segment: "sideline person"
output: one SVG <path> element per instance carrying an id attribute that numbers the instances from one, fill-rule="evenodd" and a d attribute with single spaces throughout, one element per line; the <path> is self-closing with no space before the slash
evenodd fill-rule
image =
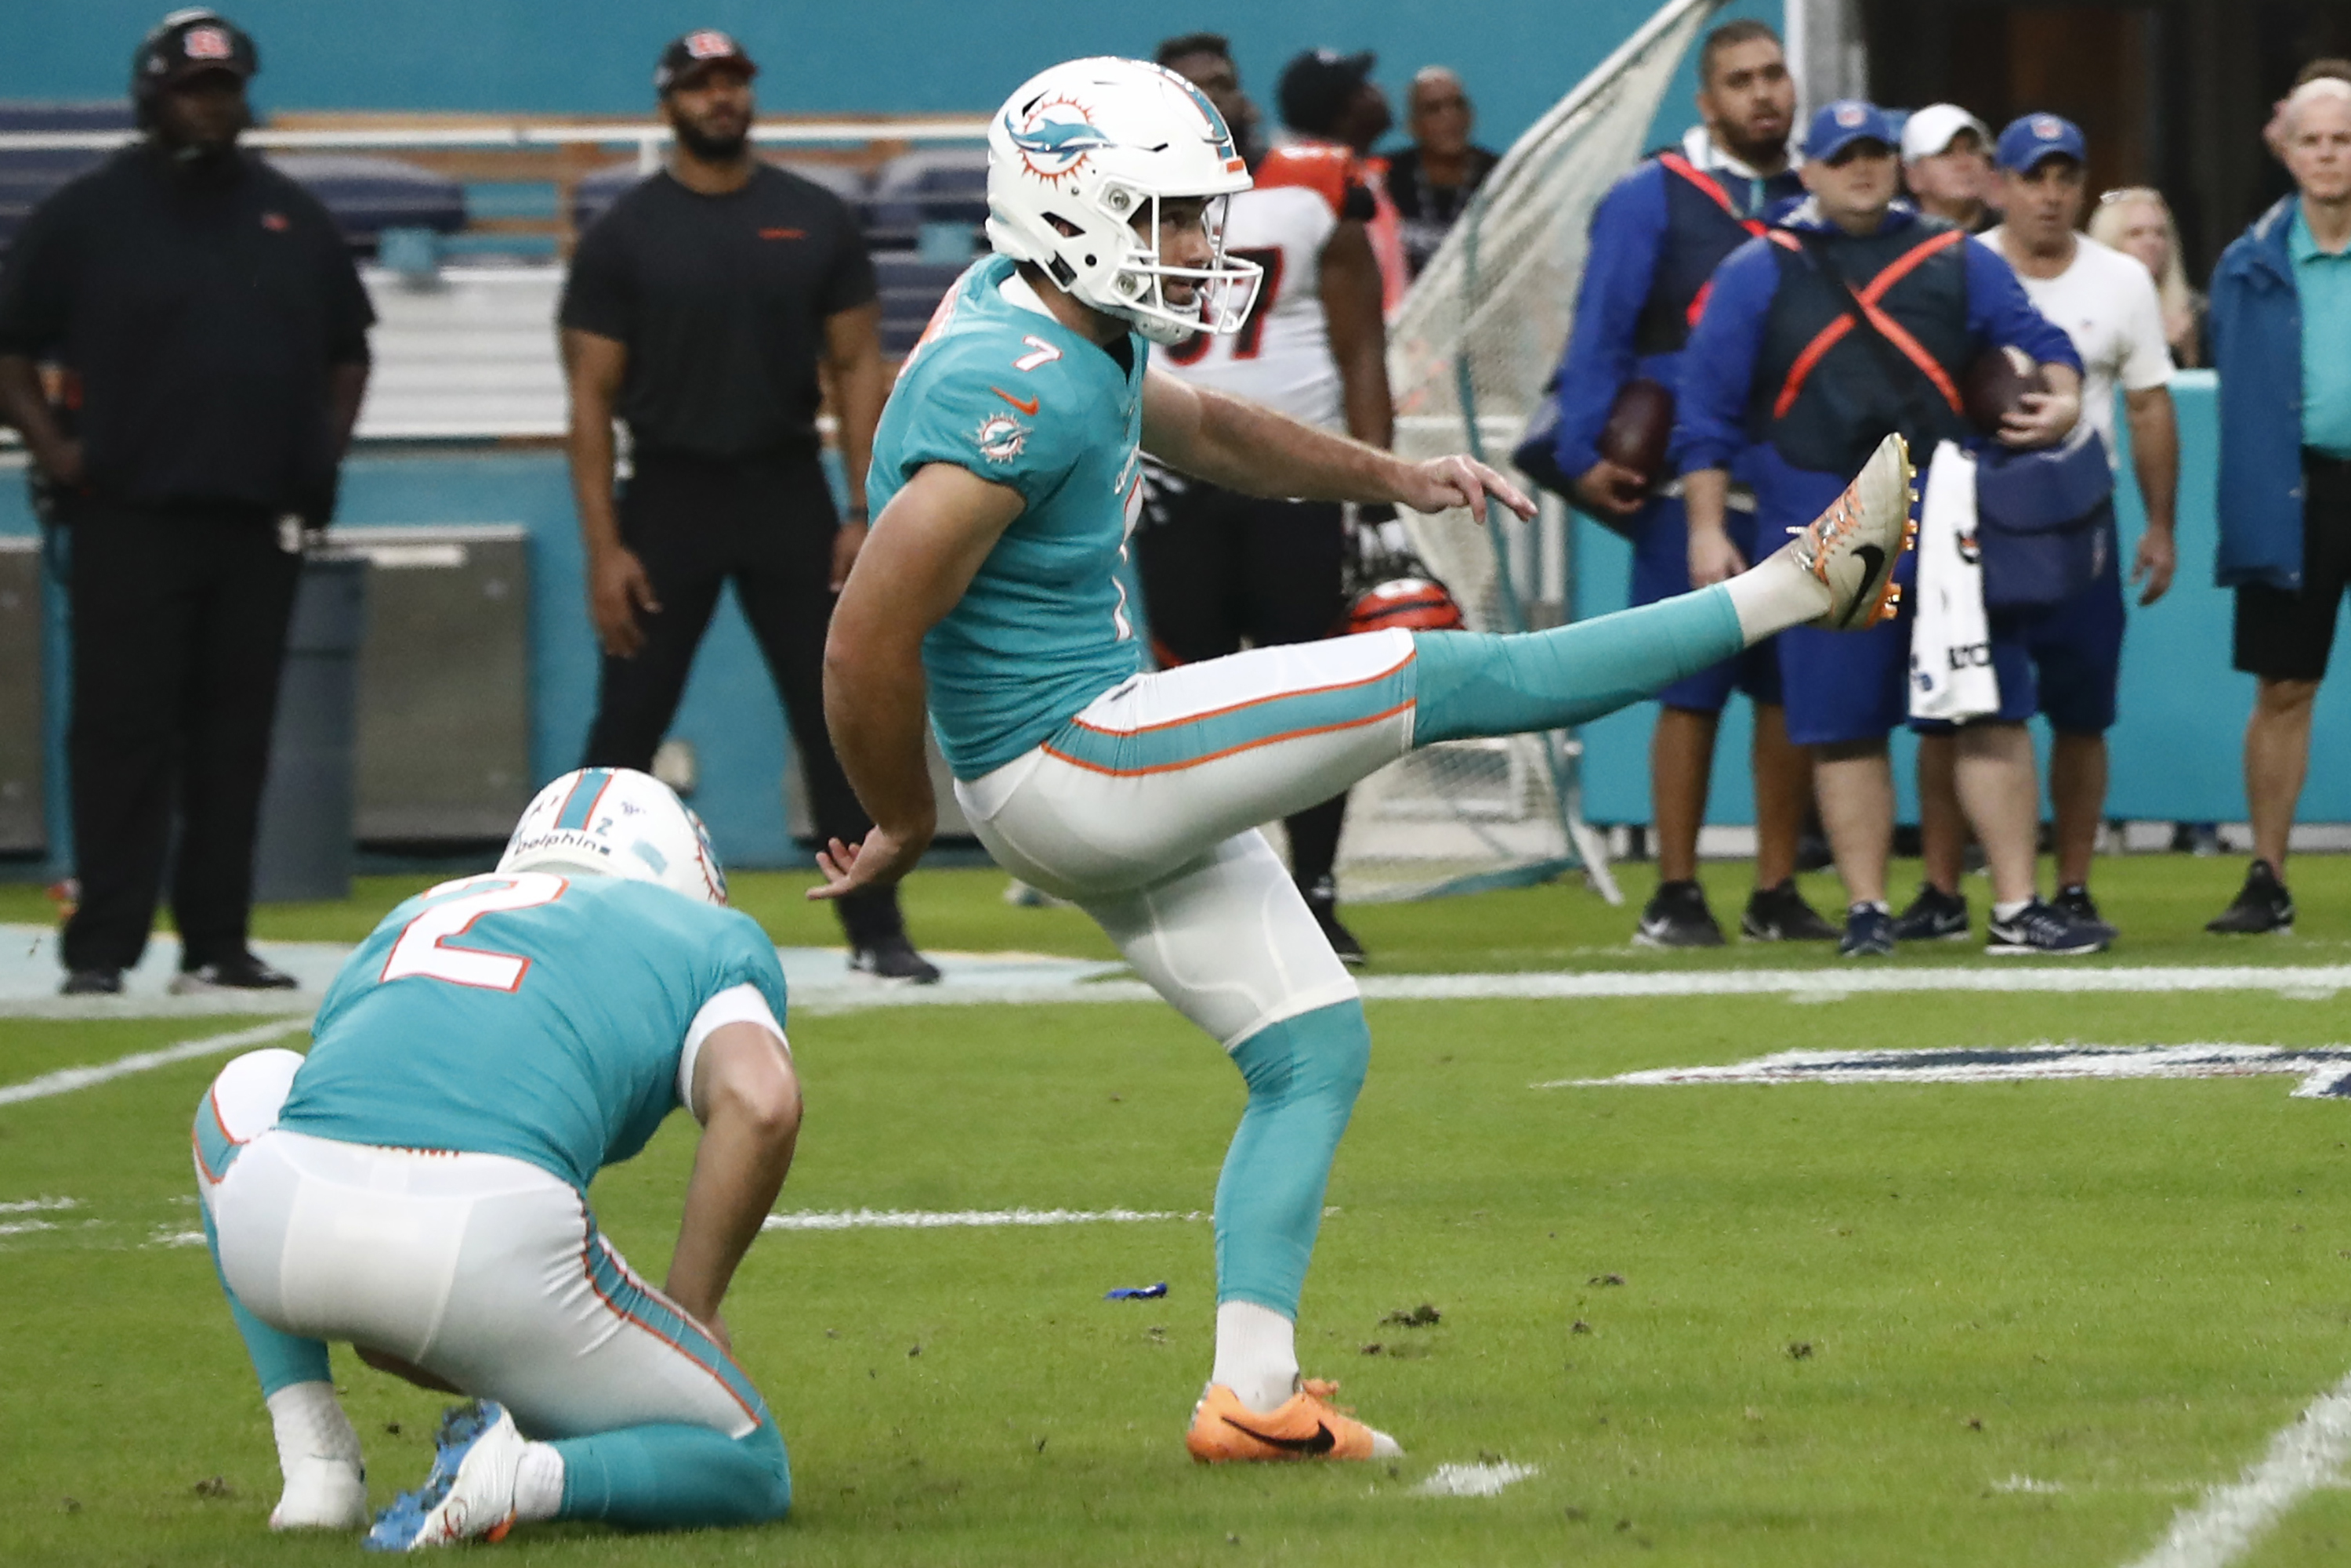
<path id="1" fill-rule="evenodd" d="M 2233 666 L 2259 683 L 2244 740 L 2244 774 L 2255 855 L 2236 899 L 2206 929 L 2221 935 L 2291 931 L 2296 912 L 2284 875 L 2291 830 L 2308 767 L 2314 703 L 2328 668 L 2346 587 L 2351 584 L 2351 82 L 2323 76 L 2296 89 L 2283 109 L 2283 158 L 2296 185 L 2226 249 L 2213 277 L 2211 329 L 2220 388 L 2217 582 L 2235 591 Z"/>
<path id="2" fill-rule="evenodd" d="M 852 213 L 835 193 L 756 158 L 750 143 L 757 66 L 728 34 L 701 28 L 666 47 L 653 78 L 663 115 L 677 139 L 668 168 L 630 189 L 580 238 L 558 314 L 569 390 L 569 464 L 588 568 L 590 609 L 604 651 L 585 765 L 647 769 L 674 716 L 721 591 L 730 580 L 786 711 L 820 841 L 866 828 L 821 722 L 821 653 L 828 619 L 865 534 L 864 480 L 873 426 L 886 392 L 876 277 Z M 885 978 L 934 983 L 940 972 L 910 944 L 893 889 L 880 889 L 838 908 L 854 969 Z M 837 516 L 815 423 L 823 382 L 830 382 L 849 502 L 848 517 Z M 615 496 L 615 420 L 629 431 L 628 474 Z"/>
<path id="3" fill-rule="evenodd" d="M 246 84 L 260 67 L 254 41 L 214 11 L 176 11 L 141 43 L 131 83 L 141 139 L 56 191 L 28 216 L 0 268 L 0 419 L 16 426 L 53 492 L 70 549 L 71 708 L 68 757 L 78 903 L 61 937 L 65 995 L 115 996 L 145 949 L 167 867 L 182 956 L 173 993 L 288 989 L 298 982 L 253 956 L 248 944 L 256 844 L 283 658 L 306 540 L 329 526 L 335 509 L 339 473 L 365 391 L 373 312 L 342 236 L 318 200 L 238 142 L 253 120 Z M 67 377 L 68 428 L 41 386 L 44 361 Z"/>
<path id="4" fill-rule="evenodd" d="M 2085 204 L 2087 146 L 2077 126 L 2055 115 L 2030 113 L 2002 130 L 1996 147 L 2005 224 L 1983 235 L 1981 242 L 2009 262 L 2036 309 L 2068 333 L 2084 364 L 2083 414 L 2067 445 L 2099 441 L 2110 465 L 2120 466 L 2113 404 L 2122 391 L 2146 524 L 2129 573 L 2144 608 L 2167 592 L 2176 568 L 2175 512 L 2179 446 L 2161 305 L 2145 267 L 2076 231 Z M 2118 543 L 2107 538 L 2099 575 L 2064 601 L 2034 611 L 1994 612 L 1990 621 L 1991 662 L 2003 695 L 2029 690 L 2052 732 L 2048 787 L 2053 808 L 2057 890 L 2051 904 L 2083 924 L 2112 933 L 2088 887 L 2109 778 L 2105 733 L 2115 721 L 2126 613 Z M 1897 941 L 1965 937 L 1969 928 L 1967 903 L 1959 889 L 1966 831 L 1956 786 L 1956 736 L 1949 726 L 1913 720 L 1920 735 L 1917 772 L 1926 881 L 1916 902 L 1896 919 Z"/>
<path id="5" fill-rule="evenodd" d="M 1628 536 L 1634 546 L 1629 600 L 1637 607 L 1691 590 L 1683 487 L 1675 475 L 1642 476 L 1600 455 L 1599 438 L 1618 396 L 1637 377 L 1671 390 L 1718 265 L 1804 194 L 1789 156 L 1796 93 L 1779 36 L 1764 22 L 1740 18 L 1711 30 L 1698 49 L 1698 126 L 1616 183 L 1594 210 L 1568 347 L 1556 381 L 1558 469 L 1575 477 L 1575 502 Z M 1720 946 L 1724 936 L 1698 879 L 1698 841 L 1705 817 L 1721 713 L 1736 690 L 1754 705 L 1750 755 L 1757 839 L 1753 890 L 1740 923 L 1750 940 L 1834 940 L 1838 934 L 1799 894 L 1793 877 L 1812 788 L 1810 757 L 1788 741 L 1776 645 L 1766 643 L 1660 692 L 1648 762 L 1659 883 L 1637 920 L 1635 941 L 1667 947 Z M 1742 553 L 1755 559 L 1755 517 L 1750 507 L 1729 520 Z"/>

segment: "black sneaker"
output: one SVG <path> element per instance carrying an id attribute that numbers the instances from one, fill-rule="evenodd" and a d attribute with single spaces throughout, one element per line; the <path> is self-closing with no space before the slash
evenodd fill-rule
<path id="1" fill-rule="evenodd" d="M 2291 933 L 2296 914 L 2288 890 L 2266 860 L 2253 860 L 2237 898 L 2221 915 L 2207 924 L 2206 931 L 2220 934 Z"/>
<path id="2" fill-rule="evenodd" d="M 1985 952 L 1991 956 L 2085 956 L 2105 950 L 2112 936 L 2104 927 L 2084 923 L 2035 897 L 2005 921 L 1995 915 L 1989 922 Z"/>
<path id="3" fill-rule="evenodd" d="M 1771 887 L 1755 889 L 1740 923 L 1743 937 L 1755 941 L 1836 941 L 1841 934 L 1807 903 L 1791 877 Z"/>
<path id="4" fill-rule="evenodd" d="M 1636 945 L 1665 948 L 1718 947 L 1725 945 L 1725 937 L 1708 904 L 1700 883 L 1693 880 L 1661 883 L 1645 909 L 1633 939 Z"/>
<path id="5" fill-rule="evenodd" d="M 59 994 L 66 996 L 110 996 L 121 994 L 123 988 L 121 970 L 110 968 L 88 968 L 70 971 L 61 987 Z"/>
<path id="6" fill-rule="evenodd" d="M 885 979 L 904 980 L 919 986 L 938 983 L 943 974 L 935 965 L 922 956 L 902 932 L 883 937 L 870 945 L 852 948 L 849 962 L 850 970 Z"/>
<path id="7" fill-rule="evenodd" d="M 1335 886 L 1332 879 L 1326 877 L 1301 889 L 1308 907 L 1335 954 L 1343 965 L 1350 967 L 1362 967 L 1368 962 L 1367 953 L 1359 940 L 1337 917 Z"/>
<path id="8" fill-rule="evenodd" d="M 248 952 L 229 960 L 202 965 L 183 971 L 171 981 L 168 989 L 172 995 L 198 995 L 235 990 L 287 990 L 299 988 L 297 978 L 267 965 Z"/>
<path id="9" fill-rule="evenodd" d="M 1945 893 L 1930 883 L 1922 883 L 1917 898 L 1893 923 L 1895 939 L 1904 942 L 1960 940 L 1970 934 L 1970 914 L 1967 901 L 1963 894 Z"/>
<path id="10" fill-rule="evenodd" d="M 2052 906 L 2079 923 L 2100 931 L 2110 944 L 2119 934 L 2117 928 L 2104 919 L 2085 883 L 2063 886 L 2051 902 Z"/>
<path id="11" fill-rule="evenodd" d="M 1855 905 L 1848 909 L 1846 925 L 1838 946 L 1838 956 L 1846 958 L 1885 957 L 1892 955 L 1896 946 L 1895 922 L 1887 909 L 1874 905 Z"/>

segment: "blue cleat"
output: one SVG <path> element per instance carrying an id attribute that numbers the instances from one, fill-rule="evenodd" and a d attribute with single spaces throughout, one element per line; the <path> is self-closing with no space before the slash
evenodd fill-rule
<path id="1" fill-rule="evenodd" d="M 514 1525 L 517 1474 L 526 1442 L 503 1406 L 477 1399 L 445 1412 L 437 1435 L 434 1466 L 422 1488 L 401 1495 L 378 1515 L 362 1546 L 372 1552 L 405 1552 L 475 1539 L 491 1542 L 502 1540 Z"/>

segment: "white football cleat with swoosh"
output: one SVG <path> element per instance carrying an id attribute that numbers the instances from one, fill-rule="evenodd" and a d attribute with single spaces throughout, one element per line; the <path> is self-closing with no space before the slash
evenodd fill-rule
<path id="1" fill-rule="evenodd" d="M 1789 547 L 1794 561 L 1829 590 L 1832 608 L 1810 625 L 1827 630 L 1862 631 L 1893 619 L 1899 608 L 1901 589 L 1891 580 L 1899 558 L 1914 544 L 1917 527 L 1911 519 L 1913 471 L 1904 437 L 1892 433 L 1885 437 L 1855 478 L 1814 521 L 1797 533 Z"/>

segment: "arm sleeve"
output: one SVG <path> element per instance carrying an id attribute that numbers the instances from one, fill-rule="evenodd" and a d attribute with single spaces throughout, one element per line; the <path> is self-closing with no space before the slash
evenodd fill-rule
<path id="1" fill-rule="evenodd" d="M 836 240 L 832 262 L 826 281 L 820 312 L 826 317 L 870 304 L 878 298 L 878 283 L 875 270 L 854 213 L 836 197 L 831 204 L 835 209 Z"/>
<path id="2" fill-rule="evenodd" d="M 2038 362 L 2065 365 L 2079 374 L 2084 367 L 2069 335 L 2037 311 L 2006 261 L 1979 240 L 1970 238 L 1962 244 L 1968 295 L 1968 325 L 1971 337 L 1983 347 L 2011 346 L 2023 350 Z"/>
<path id="3" fill-rule="evenodd" d="M 69 200 L 61 194 L 37 206 L 16 235 L 0 267 L 0 352 L 37 357 L 56 347 L 67 333 L 72 303 L 70 281 L 76 273 Z"/>
<path id="4" fill-rule="evenodd" d="M 2166 383 L 2174 370 L 2164 329 L 2161 307 L 2152 278 L 2140 270 L 2122 285 L 2126 296 L 2124 320 L 2125 354 L 2118 379 L 2126 392 L 2143 391 Z"/>
<path id="5" fill-rule="evenodd" d="M 688 1029 L 680 1059 L 676 1085 L 679 1103 L 692 1113 L 691 1086 L 700 1048 L 717 1029 L 732 1023 L 747 1022 L 766 1028 L 783 1044 L 789 1056 L 789 1046 L 781 1025 L 759 987 L 747 982 L 728 988 L 714 996 L 697 1011 Z"/>
<path id="6" fill-rule="evenodd" d="M 586 230 L 574 252 L 559 307 L 558 324 L 624 343 L 630 340 L 634 297 L 622 238 L 612 221 L 617 204 Z"/>
<path id="7" fill-rule="evenodd" d="M 894 465 L 907 476 L 930 463 L 951 463 L 987 481 L 1017 489 L 1031 508 L 1056 494 L 1078 459 L 1090 419 L 1049 365 L 1029 373 L 1014 367 L 1015 351 L 977 334 L 939 341 L 915 361 L 892 399 L 911 399 L 912 418 Z"/>
<path id="8" fill-rule="evenodd" d="M 1598 460 L 1596 443 L 1616 393 L 1632 376 L 1635 364 L 1635 334 L 1638 318 L 1650 292 L 1667 215 L 1662 170 L 1652 161 L 1617 183 L 1593 213 L 1584 273 L 1579 287 L 1571 334 L 1558 380 L 1559 423 L 1556 447 L 1563 473 L 1582 475 Z"/>
<path id="9" fill-rule="evenodd" d="M 1729 467 L 1747 445 L 1746 412 L 1766 318 L 1776 291 L 1779 265 L 1766 238 L 1748 241 L 1716 269 L 1707 308 L 1682 357 L 1671 453 L 1673 462 L 1681 472 Z"/>

